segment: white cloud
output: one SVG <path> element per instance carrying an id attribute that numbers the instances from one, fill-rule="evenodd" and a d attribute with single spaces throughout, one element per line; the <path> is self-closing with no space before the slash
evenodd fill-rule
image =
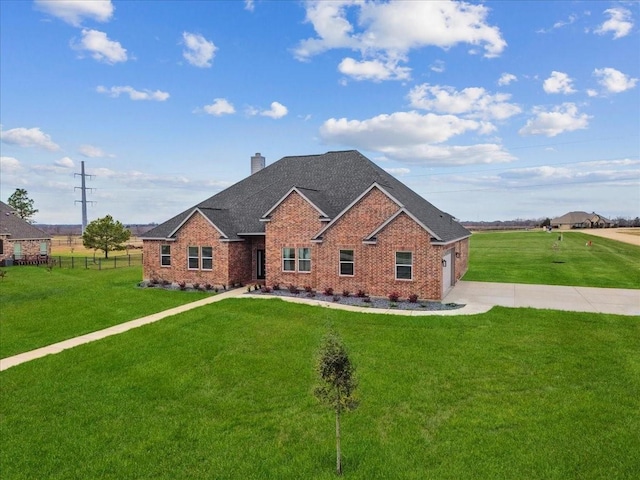
<path id="1" fill-rule="evenodd" d="M 576 90 L 572 87 L 573 80 L 565 73 L 556 71 L 552 71 L 551 76 L 545 80 L 543 84 L 543 88 L 546 93 L 554 94 L 558 93 L 567 94 L 575 93 Z"/>
<path id="2" fill-rule="evenodd" d="M 512 95 L 499 93 L 492 95 L 483 88 L 475 87 L 466 88 L 458 92 L 452 87 L 446 86 L 430 85 L 425 83 L 412 88 L 408 96 L 412 107 L 448 114 L 465 114 L 471 118 L 476 118 L 504 120 L 521 112 L 521 107 L 507 102 Z"/>
<path id="3" fill-rule="evenodd" d="M 271 103 L 269 110 L 265 110 L 261 111 L 250 106 L 247 110 L 248 115 L 257 115 L 266 116 L 274 119 L 278 119 L 283 117 L 287 115 L 288 111 L 287 107 L 276 101 Z"/>
<path id="4" fill-rule="evenodd" d="M 294 50 L 294 56 L 300 60 L 307 60 L 313 56 L 332 49 L 350 49 L 361 53 L 362 60 L 346 58 L 341 62 L 341 70 L 352 71 L 362 79 L 382 80 L 404 78 L 408 73 L 408 69 L 399 70 L 397 63 L 405 60 L 409 50 L 431 46 L 436 46 L 447 49 L 462 43 L 483 47 L 487 58 L 500 55 L 507 45 L 498 28 L 487 24 L 488 9 L 482 5 L 475 5 L 463 2 L 409 2 L 392 0 L 388 2 L 365 2 L 354 0 L 327 1 L 313 0 L 306 3 L 306 21 L 312 24 L 317 36 L 302 40 Z M 356 20 L 352 23 L 349 17 L 352 12 Z M 392 70 L 393 74 L 381 73 Z"/>
<path id="5" fill-rule="evenodd" d="M 7 156 L 0 156 L 0 170 L 5 174 L 18 173 L 22 168 L 20 162 L 16 158 Z"/>
<path id="6" fill-rule="evenodd" d="M 110 155 L 103 151 L 101 148 L 90 145 L 81 145 L 78 150 L 81 155 L 88 158 L 96 158 L 113 157 L 113 155 Z"/>
<path id="7" fill-rule="evenodd" d="M 608 93 L 619 93 L 635 87 L 638 81 L 638 78 L 632 78 L 613 68 L 604 68 L 602 69 L 595 69 L 593 75 L 599 78 L 598 83 L 603 86 Z"/>
<path id="8" fill-rule="evenodd" d="M 628 35 L 631 31 L 633 26 L 631 15 L 631 11 L 625 8 L 619 7 L 606 9 L 604 13 L 610 17 L 594 31 L 602 36 L 612 31 L 614 40 Z"/>
<path id="9" fill-rule="evenodd" d="M 245 0 L 245 10 L 253 12 L 255 8 L 254 0 Z"/>
<path id="10" fill-rule="evenodd" d="M 552 111 L 545 111 L 539 107 L 534 108 L 535 117 L 527 121 L 526 125 L 518 131 L 522 135 L 545 135 L 549 137 L 554 137 L 561 133 L 587 128 L 590 117 L 586 114 L 579 114 L 577 107 L 574 103 L 564 103 L 564 104 L 554 107 Z"/>
<path id="11" fill-rule="evenodd" d="M 576 14 L 570 14 L 567 20 L 563 20 L 556 22 L 553 26 L 554 29 L 562 28 L 562 27 L 573 24 L 576 21 L 578 17 Z"/>
<path id="12" fill-rule="evenodd" d="M 120 62 L 124 62 L 128 60 L 127 50 L 123 48 L 119 42 L 111 40 L 107 37 L 106 33 L 100 31 L 89 29 L 82 29 L 82 38 L 79 43 L 72 41 L 70 46 L 79 51 L 86 51 L 90 53 L 91 57 L 98 61 L 109 64 L 114 64 Z"/>
<path id="13" fill-rule="evenodd" d="M 60 167 L 67 168 L 72 168 L 76 167 L 72 159 L 68 157 L 64 157 L 54 162 L 55 165 Z"/>
<path id="14" fill-rule="evenodd" d="M 592 89 L 587 89 L 586 92 L 589 97 L 594 97 L 598 95 L 598 92 L 596 90 Z"/>
<path id="15" fill-rule="evenodd" d="M 217 49 L 213 42 L 209 41 L 199 34 L 183 32 L 183 42 L 186 48 L 183 52 L 183 56 L 191 65 L 202 68 L 206 68 L 211 67 L 214 56 Z"/>
<path id="16" fill-rule="evenodd" d="M 442 73 L 444 72 L 446 68 L 445 66 L 445 62 L 441 60 L 435 60 L 431 66 L 430 65 L 430 70 L 435 72 L 438 73 Z"/>
<path id="17" fill-rule="evenodd" d="M 0 137 L 3 143 L 25 147 L 39 147 L 51 151 L 55 151 L 60 150 L 60 146 L 52 141 L 50 135 L 43 133 L 38 127 L 29 129 L 21 127 L 0 132 Z"/>
<path id="18" fill-rule="evenodd" d="M 503 73 L 499 79 L 498 81 L 498 85 L 503 86 L 508 85 L 513 82 L 517 81 L 517 77 L 515 75 L 508 73 Z"/>
<path id="19" fill-rule="evenodd" d="M 202 109 L 205 113 L 216 116 L 220 116 L 226 114 L 232 114 L 236 111 L 233 105 L 224 98 L 215 98 L 213 103 L 209 105 L 205 105 Z"/>
<path id="20" fill-rule="evenodd" d="M 146 89 L 139 91 L 130 86 L 114 86 L 110 88 L 107 88 L 103 86 L 98 86 L 95 90 L 99 93 L 105 94 L 113 98 L 117 98 L 122 94 L 128 94 L 130 99 L 136 101 L 142 100 L 153 101 L 166 101 L 170 96 L 170 94 L 159 90 L 153 91 Z"/>
<path id="21" fill-rule="evenodd" d="M 110 20 L 113 14 L 114 8 L 110 0 L 35 0 L 35 7 L 39 10 L 61 19 L 66 22 L 74 26 L 80 26 L 81 22 L 85 18 L 102 22 L 106 22 Z"/>
<path id="22" fill-rule="evenodd" d="M 338 67 L 340 72 L 357 80 L 372 80 L 377 82 L 385 80 L 405 80 L 410 78 L 411 69 L 407 67 L 399 67 L 397 61 L 384 61 L 380 59 L 358 61 L 348 57 L 342 60 Z"/>

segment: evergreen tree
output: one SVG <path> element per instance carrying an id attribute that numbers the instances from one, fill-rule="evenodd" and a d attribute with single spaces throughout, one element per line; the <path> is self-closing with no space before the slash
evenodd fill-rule
<path id="1" fill-rule="evenodd" d="M 27 190 L 19 188 L 9 197 L 7 204 L 14 209 L 19 217 L 30 223 L 33 223 L 32 216 L 39 211 L 34 208 L 34 200 L 29 198 Z"/>
<path id="2" fill-rule="evenodd" d="M 128 241 L 131 235 L 130 231 L 124 227 L 122 223 L 113 219 L 109 214 L 103 218 L 99 218 L 89 223 L 86 228 L 82 236 L 83 245 L 87 248 L 104 250 L 105 258 L 108 258 L 108 252 L 116 250 L 125 250 L 124 243 Z"/>

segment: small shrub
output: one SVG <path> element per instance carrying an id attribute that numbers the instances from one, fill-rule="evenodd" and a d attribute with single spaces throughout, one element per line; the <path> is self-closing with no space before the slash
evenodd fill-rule
<path id="1" fill-rule="evenodd" d="M 371 303 L 371 298 L 368 296 L 366 296 L 362 298 L 362 301 L 366 303 Z"/>
<path id="2" fill-rule="evenodd" d="M 313 291 L 311 286 L 307 285 L 305 287 L 304 285 L 304 289 L 306 293 L 311 293 Z"/>
<path id="3" fill-rule="evenodd" d="M 306 293 L 306 296 L 310 298 L 312 298 L 316 296 L 316 294 L 312 291 L 310 291 Z"/>
<path id="4" fill-rule="evenodd" d="M 326 287 L 323 292 L 325 296 L 333 296 L 334 292 L 333 288 L 329 287 Z"/>
<path id="5" fill-rule="evenodd" d="M 218 287 L 214 287 L 214 293 L 218 293 L 219 292 L 219 288 Z"/>
<path id="6" fill-rule="evenodd" d="M 411 303 L 417 303 L 418 297 L 418 295 L 416 294 L 411 294 L 410 296 L 409 294 L 408 301 Z"/>
<path id="7" fill-rule="evenodd" d="M 261 288 L 261 292 L 264 293 L 271 293 L 272 289 L 270 288 L 272 287 L 264 286 Z"/>
<path id="8" fill-rule="evenodd" d="M 179 280 L 178 285 L 180 289 L 181 290 L 185 290 L 187 285 L 186 282 L 187 281 L 180 281 Z"/>
<path id="9" fill-rule="evenodd" d="M 162 285 L 167 286 L 171 284 L 172 283 L 168 280 L 164 279 L 161 281 Z"/>
<path id="10" fill-rule="evenodd" d="M 356 292 L 357 297 L 362 298 L 366 297 L 367 295 L 365 291 L 361 289 L 359 289 L 357 293 Z"/>
<path id="11" fill-rule="evenodd" d="M 226 291 L 227 287 L 227 285 L 225 284 L 223 284 L 221 285 L 222 289 Z"/>
<path id="12" fill-rule="evenodd" d="M 247 293 L 250 293 L 252 289 L 251 285 L 250 287 L 249 285 L 247 288 Z"/>
<path id="13" fill-rule="evenodd" d="M 334 295 L 332 299 L 334 303 L 335 302 L 339 302 L 340 298 L 338 295 Z"/>
<path id="14" fill-rule="evenodd" d="M 196 282 L 197 283 L 193 283 L 193 288 L 197 290 L 199 290 L 200 286 L 200 283 Z"/>
<path id="15" fill-rule="evenodd" d="M 273 290 L 276 291 L 280 290 L 281 288 L 279 284 L 277 283 L 276 282 L 273 286 Z"/>
<path id="16" fill-rule="evenodd" d="M 295 285 L 291 284 L 292 285 L 289 285 L 288 289 L 290 293 L 296 295 L 300 293 L 300 291 Z"/>
<path id="17" fill-rule="evenodd" d="M 347 290 L 343 290 L 342 295 L 347 298 L 350 296 L 350 292 Z"/>
<path id="18" fill-rule="evenodd" d="M 213 289 L 213 285 L 209 284 L 211 283 L 206 283 L 205 285 L 205 289 L 209 291 Z"/>
<path id="19" fill-rule="evenodd" d="M 150 285 L 156 285 L 160 283 L 159 279 L 155 277 L 152 277 L 149 282 L 150 282 Z"/>
<path id="20" fill-rule="evenodd" d="M 388 297 L 390 301 L 395 303 L 399 301 L 400 296 L 399 293 L 395 292 L 393 292 L 389 294 Z"/>

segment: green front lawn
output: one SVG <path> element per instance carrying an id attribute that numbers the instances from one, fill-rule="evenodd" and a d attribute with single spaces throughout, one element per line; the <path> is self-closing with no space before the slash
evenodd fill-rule
<path id="1" fill-rule="evenodd" d="M 449 317 L 403 317 L 353 313 L 268 300 L 231 299 L 204 307 L 122 334 L 15 367 L 0 374 L 0 469 L 3 479 L 179 478 L 251 479 L 274 478 L 335 478 L 334 417 L 312 397 L 314 354 L 323 334 L 331 324 L 348 346 L 360 380 L 361 408 L 343 417 L 344 477 L 353 479 L 424 478 L 462 479 L 527 478 L 564 479 L 637 478 L 640 462 L 640 323 L 637 318 L 583 313 L 497 308 L 484 315 Z"/>
<path id="2" fill-rule="evenodd" d="M 0 282 L 0 358 L 27 351 L 164 310 L 202 298 L 207 295 L 203 293 L 139 289 L 134 286 L 142 279 L 141 267 L 134 267 L 95 271 L 81 269 L 65 269 L 55 268 L 49 271 L 44 267 L 16 266 L 5 269 L 6 275 Z"/>
<path id="3" fill-rule="evenodd" d="M 576 232 L 555 232 L 549 233 L 537 231 L 533 232 L 506 232 L 475 233 L 470 240 L 470 252 L 469 269 L 462 279 L 474 281 L 601 287 L 628 288 L 635 289 L 640 288 L 640 247 Z M 562 241 L 557 240 L 562 234 Z M 591 240 L 591 246 L 586 245 Z"/>

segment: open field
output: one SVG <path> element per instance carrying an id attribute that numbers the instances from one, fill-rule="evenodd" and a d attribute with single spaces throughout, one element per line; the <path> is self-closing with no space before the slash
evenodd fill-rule
<path id="1" fill-rule="evenodd" d="M 549 233 L 538 231 L 521 232 L 499 232 L 477 233 L 471 237 L 469 269 L 463 280 L 535 284 L 625 288 L 640 289 L 640 247 L 604 238 L 600 238 L 574 231 Z"/>
<path id="2" fill-rule="evenodd" d="M 82 243 L 82 238 L 79 236 L 65 236 L 59 235 L 52 237 L 52 255 L 62 255 L 67 256 L 71 255 L 84 257 L 96 255 L 97 257 L 104 256 L 104 252 L 85 248 Z M 127 244 L 136 247 L 125 250 L 109 252 L 109 256 L 132 254 L 141 252 L 142 240 L 137 237 L 131 237 Z"/>
<path id="3" fill-rule="evenodd" d="M 640 246 L 640 228 L 612 228 L 608 229 L 585 229 L 580 231 L 586 234 L 611 239 L 638 246 Z"/>
<path id="4" fill-rule="evenodd" d="M 343 416 L 344 477 L 353 479 L 398 478 L 465 478 L 632 479 L 640 468 L 640 322 L 630 317 L 498 308 L 480 316 L 413 318 L 369 315 L 297 305 L 274 300 L 237 300 L 214 304 L 120 335 L 18 366 L 1 373 L 0 466 L 4 479 L 167 478 L 257 479 L 262 478 L 334 478 L 335 452 L 333 416 L 312 397 L 314 352 L 330 324 L 348 345 L 359 376 L 360 409 Z"/>
<path id="5" fill-rule="evenodd" d="M 23 352 L 170 308 L 202 298 L 208 294 L 196 292 L 163 291 L 152 289 L 139 289 L 135 287 L 142 275 L 140 266 L 100 271 L 80 269 L 55 268 L 48 272 L 44 267 L 22 266 L 5 269 L 7 276 L 0 281 L 0 358 Z"/>

